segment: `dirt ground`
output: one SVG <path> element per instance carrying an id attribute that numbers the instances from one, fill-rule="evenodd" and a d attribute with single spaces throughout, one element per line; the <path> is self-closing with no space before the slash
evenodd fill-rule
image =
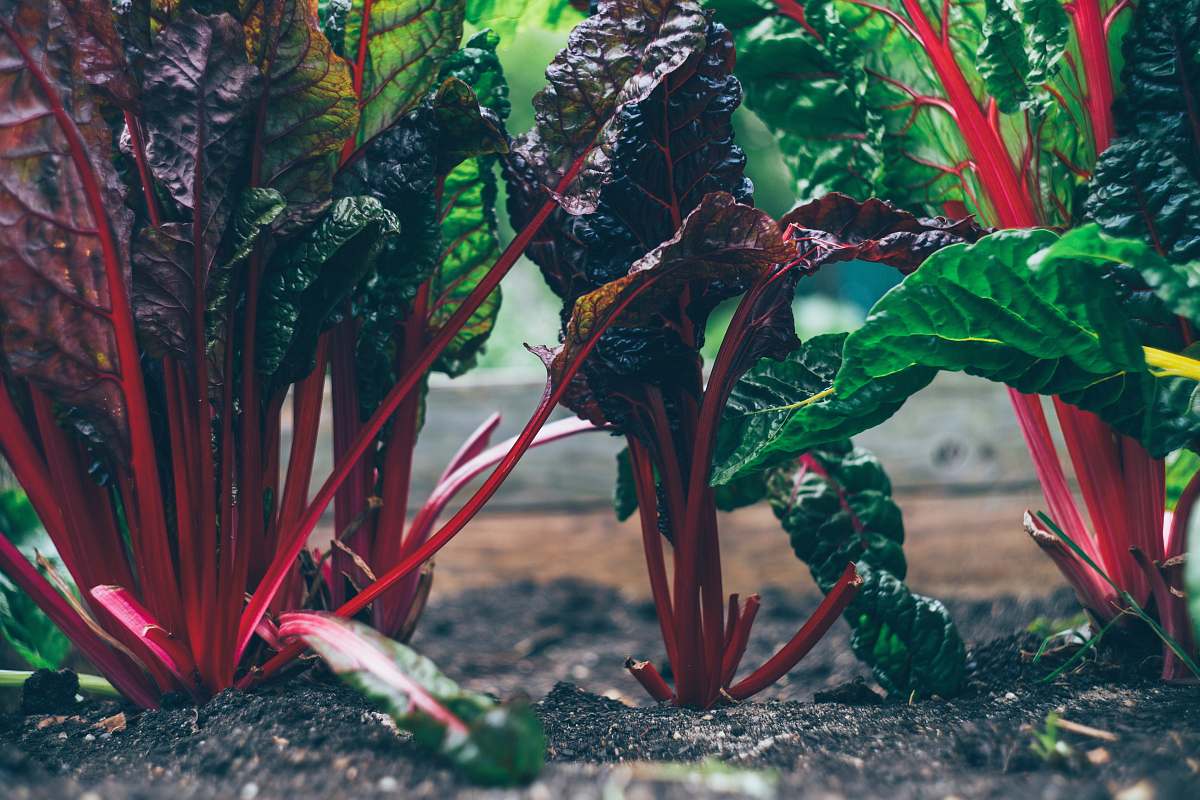
<path id="1" fill-rule="evenodd" d="M 702 713 L 650 705 L 621 666 L 627 654 L 662 659 L 652 605 L 591 582 L 563 578 L 547 585 L 518 580 L 442 597 L 432 606 L 414 643 L 462 683 L 504 697 L 529 693 L 547 730 L 549 763 L 536 783 L 520 791 L 487 791 L 463 785 L 454 774 L 426 756 L 356 694 L 312 670 L 250 693 L 226 692 L 201 708 L 183 705 L 127 716 L 125 729 L 109 733 L 96 724 L 120 710 L 115 702 L 93 702 L 48 714 L 0 716 L 0 782 L 6 798 L 166 799 L 380 797 L 595 798 L 988 797 L 1159 799 L 1200 797 L 1200 688 L 1159 684 L 1154 656 L 1114 663 L 1111 653 L 1098 652 L 1078 671 L 1049 683 L 1039 682 L 1057 662 L 1029 663 L 1039 638 L 1023 631 L 1032 618 L 1071 615 L 1076 607 L 1068 590 L 1038 597 L 947 600 L 971 651 L 972 678 L 962 696 L 909 703 L 858 690 L 850 702 L 813 702 L 823 693 L 870 674 L 848 653 L 848 629 L 841 621 L 788 678 L 755 701 Z M 802 622 L 817 600 L 792 591 L 768 589 L 746 663 L 759 663 Z M 1034 732 L 1052 711 L 1099 734 L 1062 733 L 1070 753 L 1058 763 L 1043 761 L 1030 750 Z"/>
<path id="2" fill-rule="evenodd" d="M 945 599 L 970 650 L 972 678 L 961 697 L 915 702 L 883 697 L 848 647 L 849 630 L 842 621 L 786 678 L 751 702 L 706 712 L 655 707 L 621 666 L 628 655 L 663 662 L 659 633 L 645 583 L 639 534 L 633 523 L 618 524 L 607 509 L 572 513 L 484 514 L 439 557 L 432 602 L 413 643 L 463 685 L 504 698 L 524 695 L 536 702 L 548 736 L 547 767 L 535 785 L 503 793 L 472 788 L 423 753 L 361 698 L 317 670 L 309 670 L 251 693 L 226 692 L 201 708 L 182 705 L 141 713 L 126 711 L 126 728 L 110 733 L 95 724 L 121 710 L 117 703 L 92 701 L 35 715 L 0 715 L 0 795 L 6 798 L 166 799 L 375 797 L 666 798 L 1010 797 L 1136 800 L 1200 797 L 1200 688 L 1161 685 L 1153 650 L 1134 658 L 1096 651 L 1079 670 L 1048 683 L 1040 681 L 1057 665 L 1054 659 L 1030 663 L 1040 639 L 1026 630 L 1032 620 L 1069 618 L 1078 607 L 1052 566 L 1020 532 L 1015 511 L 1039 501 L 1034 493 L 980 497 L 903 496 L 911 587 Z M 722 542 L 728 590 L 761 592 L 764 602 L 744 664 L 756 666 L 792 634 L 818 602 L 806 569 L 792 558 L 770 510 L 758 507 L 722 516 Z M 1053 764 L 1035 756 L 1029 745 L 1051 711 L 1101 734 L 1062 733 L 1069 754 Z"/>

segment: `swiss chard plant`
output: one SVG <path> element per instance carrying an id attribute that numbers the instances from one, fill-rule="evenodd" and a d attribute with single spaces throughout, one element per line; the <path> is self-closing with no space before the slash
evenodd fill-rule
<path id="1" fill-rule="evenodd" d="M 801 658 L 853 598 L 862 582 L 848 554 L 827 587 L 829 594 L 812 619 L 766 663 L 739 680 L 737 674 L 758 606 L 758 597 L 723 596 L 717 511 L 764 498 L 763 482 L 714 490 L 708 482 L 723 409 L 738 378 L 763 357 L 781 358 L 798 348 L 790 306 L 796 281 L 826 261 L 850 258 L 838 231 L 827 235 L 838 247 L 812 241 L 801 229 L 846 222 L 837 216 L 848 208 L 867 219 L 855 244 L 902 268 L 918 264 L 926 251 L 981 233 L 974 224 L 919 220 L 875 202 L 865 211 L 845 196 L 778 223 L 750 206 L 751 187 L 743 172 L 745 157 L 733 141 L 731 116 L 740 99 L 730 34 L 690 2 L 675 2 L 660 17 L 672 40 L 646 52 L 659 54 L 666 80 L 625 85 L 623 106 L 600 134 L 600 145 L 528 251 L 563 302 L 564 338 L 558 349 L 541 351 L 555 386 L 566 386 L 564 403 L 579 415 L 627 437 L 617 494 L 623 513 L 639 512 L 651 588 L 674 681 L 671 687 L 649 661 L 630 661 L 630 669 L 654 698 L 696 708 L 753 695 L 783 675 Z M 538 128 L 517 142 L 508 161 L 510 215 L 518 221 L 530 216 L 528 197 L 555 183 L 562 161 L 548 145 L 587 111 L 574 76 L 597 71 L 590 62 L 601 49 L 569 46 L 548 69 L 549 86 L 536 101 Z M 705 383 L 699 354 L 708 315 L 718 303 L 742 296 Z M 609 3 L 576 31 L 614 26 L 620 3 Z M 665 564 L 664 538 L 673 548 L 672 575 Z M 567 370 L 582 365 L 570 383 Z"/>
<path id="2" fill-rule="evenodd" d="M 454 375 L 470 367 L 490 329 L 499 298 L 495 288 L 536 230 L 536 224 L 502 252 L 496 239 L 494 157 L 509 147 L 502 123 L 507 103 L 492 36 L 484 32 L 460 47 L 464 4 L 442 0 L 414 7 L 412 3 L 285 0 L 110 5 L 106 0 L 3 0 L 0 23 L 10 118 L 0 131 L 5 195 L 0 244 L 0 452 L 25 490 L 69 577 L 25 556 L 17 528 L 0 535 L 0 568 L 132 702 L 152 707 L 164 691 L 182 691 L 198 699 L 252 676 L 262 653 L 281 646 L 274 617 L 317 595 L 335 605 L 418 546 L 455 493 L 506 453 L 486 447 L 496 421 L 485 422 L 460 451 L 410 525 L 405 523 L 411 454 L 420 420 L 420 390 L 431 368 Z M 424 589 L 418 581 L 398 585 L 372 609 L 372 620 L 393 636 L 412 630 Z M 309 497 L 327 371 L 334 399 L 335 459 L 331 476 Z M 306 580 L 299 556 L 331 501 L 338 522 L 336 554 Z M 526 447 L 591 427 L 572 422 L 530 435 Z M 288 453 L 281 446 L 285 410 L 290 410 L 293 435 Z M 479 497 L 455 517 L 460 528 L 483 504 Z"/>
<path id="3" fill-rule="evenodd" d="M 932 375 L 898 366 L 960 369 L 1006 382 L 1052 515 L 1073 540 L 1090 542 L 1106 572 L 1142 603 L 1157 589 L 1160 618 L 1178 616 L 1168 585 L 1177 585 L 1172 559 L 1182 545 L 1177 521 L 1164 523 L 1164 455 L 1195 442 L 1195 368 L 1178 358 L 1193 341 L 1197 219 L 1193 202 L 1198 134 L 1196 5 L 1186 0 L 1132 4 L 1099 0 L 1029 3 L 814 0 L 804 3 L 713 0 L 719 18 L 736 28 L 748 103 L 777 134 L 800 190 L 876 193 L 906 205 L 974 214 L 987 224 L 1005 228 L 1068 227 L 1093 218 L 1108 235 L 1141 238 L 1147 246 L 1136 253 L 1090 229 L 1071 234 L 1052 249 L 1053 235 L 1000 236 L 973 249 L 938 255 L 937 276 L 914 276 L 876 308 L 867 329 L 889 334 L 869 341 L 866 333 L 846 339 L 846 377 L 835 380 L 840 403 L 907 396 Z M 820 439 L 806 424 L 836 426 L 816 401 L 810 409 L 785 411 L 745 424 L 774 427 L 765 450 L 752 443 L 716 476 L 722 481 L 757 461 Z M 1121 603 L 1082 562 L 1065 550 L 1055 556 L 1089 608 L 1104 622 L 1121 614 Z M 1038 394 L 1051 395 L 1091 522 L 1088 526 L 1072 496 Z M 1106 362 L 1067 346 L 1086 317 L 1088 335 L 1114 344 Z M 860 358 L 871 364 L 871 385 L 850 378 Z M 1021 329 L 1020 321 L 1046 317 L 1061 320 L 1050 327 Z M 1056 267 L 1086 283 L 1073 288 L 1048 273 Z M 1182 666 L 1168 651 L 1164 673 L 1176 677 Z M 1055 252 L 1030 267 L 1027 260 L 1048 247 Z M 1036 537 L 1054 549 L 1057 538 Z M 1052 329 L 1062 338 L 1048 347 Z"/>

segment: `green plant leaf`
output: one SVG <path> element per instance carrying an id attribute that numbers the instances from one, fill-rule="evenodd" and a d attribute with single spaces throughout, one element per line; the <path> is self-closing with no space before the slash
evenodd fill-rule
<path id="1" fill-rule="evenodd" d="M 32 669 L 59 669 L 71 645 L 65 636 L 37 606 L 31 598 L 4 575 L 0 573 L 0 634 Z M 0 490 L 0 532 L 32 561 L 37 553 L 45 556 L 58 570 L 60 575 L 64 574 L 55 549 L 24 493 L 17 489 Z"/>
<path id="2" fill-rule="evenodd" d="M 1115 110 L 1122 135 L 1154 141 L 1181 159 L 1195 175 L 1200 173 L 1200 132 L 1197 128 L 1197 104 L 1200 100 L 1200 2 L 1196 0 L 1147 0 L 1137 4 L 1132 25 L 1122 43 L 1125 64 L 1120 76 L 1126 90 L 1117 101 Z"/>
<path id="3" fill-rule="evenodd" d="M 1086 216 L 1095 221 L 1110 235 L 1148 240 L 1165 257 L 1177 262 L 1200 261 L 1200 174 L 1189 171 L 1181 159 L 1156 140 L 1131 138 L 1118 140 L 1102 154 L 1084 209 Z M 1193 264 L 1189 269 L 1194 274 L 1198 268 Z"/>
<path id="4" fill-rule="evenodd" d="M 836 188 L 858 197 L 877 195 L 926 212 L 974 213 L 989 226 L 1067 225 L 1073 218 L 1075 197 L 1096 161 L 1087 95 L 1089 65 L 1109 65 L 1104 41 L 1082 47 L 1058 0 L 993 0 L 987 3 L 964 0 L 882 0 L 865 4 L 856 0 L 709 0 L 719 20 L 734 29 L 739 43 L 738 75 L 745 81 L 748 104 L 777 136 L 802 198 Z M 1119 39 L 1129 14 L 1111 0 L 1099 0 L 1101 17 L 1113 11 L 1106 35 Z"/>
<path id="5" fill-rule="evenodd" d="M 1068 231 L 1060 240 L 1037 257 L 1036 263 L 1043 268 L 1052 268 L 1058 261 L 1077 259 L 1115 267 L 1126 266 L 1138 273 L 1171 313 L 1200 323 L 1200 260 L 1185 263 L 1173 262 L 1162 256 L 1144 239 L 1121 238 L 1108 234 L 1102 225 L 1088 224 Z M 1161 319 L 1162 314 L 1154 314 L 1160 323 L 1175 327 L 1175 319 Z"/>
<path id="6" fill-rule="evenodd" d="M 858 657 L 871 666 L 879 683 L 891 693 L 952 696 L 960 690 L 966 677 L 966 649 L 945 607 L 938 600 L 911 593 L 903 582 L 907 566 L 902 548 L 904 532 L 901 511 L 892 499 L 890 481 L 877 459 L 869 452 L 844 440 L 810 452 L 786 466 L 769 471 L 766 483 L 771 506 L 790 538 L 795 555 L 807 564 L 823 593 L 832 589 L 847 562 L 854 562 L 864 584 L 844 614 L 853 631 L 850 645 Z"/>
<path id="7" fill-rule="evenodd" d="M 371 3 L 353 2 L 344 19 L 342 53 L 355 70 L 361 64 L 361 85 L 357 87 L 361 117 L 355 144 L 362 147 L 423 101 L 438 79 L 441 62 L 458 48 L 462 32 L 465 4 L 462 0 L 375 0 Z"/>
<path id="8" fill-rule="evenodd" d="M 441 211 L 441 258 L 430 284 L 430 334 L 443 325 L 490 270 L 501 252 L 496 212 L 498 152 L 507 152 L 506 136 L 501 150 L 497 140 L 486 135 L 481 138 L 465 137 L 468 141 L 474 139 L 475 146 L 466 150 L 457 147 L 455 153 L 467 152 L 467 156 L 444 176 Z M 503 137 L 503 122 L 509 115 L 508 87 L 496 50 L 500 38 L 490 31 L 482 31 L 443 64 L 442 77 L 456 80 L 475 91 L 469 101 L 477 109 L 482 106 L 490 110 L 500 124 L 498 131 Z M 498 287 L 467 320 L 435 364 L 435 368 L 454 378 L 473 367 L 493 328 L 501 300 L 501 293 Z M 490 126 L 479 123 L 475 129 L 486 132 Z M 458 114 L 459 120 L 470 119 L 470 115 Z M 444 131 L 448 126 L 439 123 L 439 129 Z"/>
<path id="9" fill-rule="evenodd" d="M 463 771 L 472 781 L 490 785 L 515 785 L 530 782 L 539 772 L 544 761 L 545 740 L 541 724 L 527 703 L 518 701 L 502 705 L 484 695 L 462 689 L 439 671 L 433 662 L 404 645 L 387 638 L 363 624 L 324 614 L 292 613 L 281 616 L 280 635 L 301 637 L 342 679 L 379 704 L 403 728 L 412 732 L 417 745 L 437 754 Z"/>
<path id="10" fill-rule="evenodd" d="M 939 252 L 876 305 L 863 328 L 847 337 L 844 353 L 845 363 L 835 382 L 837 394 L 848 397 L 879 379 L 892 380 L 909 370 L 952 369 L 1006 383 L 1022 392 L 1059 395 L 1064 401 L 1096 413 L 1160 457 L 1193 439 L 1200 430 L 1196 382 L 1183 378 L 1157 377 L 1148 369 L 1140 342 L 1111 285 L 1104 280 L 1107 266 L 1102 256 L 1055 256 L 1052 248 L 1030 264 L 1034 256 L 1057 242 L 1057 236 L 1045 231 L 1006 231 L 992 235 L 971 246 L 956 245 Z"/>
<path id="11" fill-rule="evenodd" d="M 818 38 L 792 18 L 778 12 L 772 0 L 709 0 L 704 4 L 715 11 L 717 20 L 733 30 L 737 47 L 736 73 L 744 88 L 746 107 L 755 113 L 778 140 L 782 156 L 795 181 L 796 198 L 820 197 L 834 191 L 861 198 L 871 195 L 882 178 L 884 151 L 882 126 L 865 101 L 868 75 L 856 66 L 860 56 L 850 37 L 826 36 Z M 821 26 L 825 20 L 818 18 L 806 24 Z"/>
<path id="12" fill-rule="evenodd" d="M 285 196 L 290 206 L 310 208 L 328 199 L 342 144 L 357 131 L 359 114 L 347 63 L 333 52 L 330 42 L 321 31 L 310 0 L 252 0 L 242 11 L 246 49 L 250 62 L 262 71 L 264 90 L 257 99 L 259 114 L 255 122 L 254 171 L 251 180 L 258 186 L 273 188 Z"/>
<path id="13" fill-rule="evenodd" d="M 761 359 L 736 383 L 723 414 L 715 451 L 712 484 L 722 485 L 760 472 L 764 468 L 781 464 L 818 445 L 854 435 L 887 420 L 902 406 L 903 400 L 932 381 L 933 370 L 911 370 L 878 382 L 849 398 L 834 394 L 826 399 L 798 405 L 831 387 L 842 364 L 842 350 L 847 334 L 831 334 L 814 337 L 782 361 Z"/>
<path id="14" fill-rule="evenodd" d="M 1063 54 L 1070 35 L 1070 22 L 1059 0 L 985 0 L 985 11 L 978 54 L 978 71 L 987 89 L 996 100 L 999 111 L 1012 114 L 1034 102 L 1035 95 Z"/>
<path id="15" fill-rule="evenodd" d="M 299 240 L 274 255 L 265 274 L 259 308 L 257 366 L 260 372 L 274 376 L 277 384 L 291 383 L 311 371 L 318 337 L 339 303 L 347 297 L 364 274 L 369 272 L 386 241 L 401 230 L 395 216 L 373 197 L 346 197 L 337 201 L 319 222 Z"/>
<path id="16" fill-rule="evenodd" d="M 939 251 L 876 304 L 862 328 L 846 336 L 839 361 L 827 357 L 808 368 L 808 347 L 781 364 L 759 364 L 736 386 L 722 425 L 713 480 L 717 484 L 836 439 L 849 437 L 886 419 L 913 393 L 926 385 L 939 369 L 955 370 L 1001 382 L 1027 393 L 1050 394 L 1101 416 L 1118 430 L 1136 438 L 1157 458 L 1194 441 L 1200 433 L 1200 389 L 1194 379 L 1156 374 L 1147 365 L 1137 329 L 1110 277 L 1112 265 L 1103 252 L 1075 251 L 1076 237 L 1067 238 L 1063 250 L 1054 250 L 1059 237 L 1045 230 L 999 232 L 970 245 L 958 244 Z"/>

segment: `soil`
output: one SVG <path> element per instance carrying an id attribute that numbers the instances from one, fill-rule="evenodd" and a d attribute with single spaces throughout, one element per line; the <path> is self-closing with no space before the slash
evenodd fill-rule
<path id="1" fill-rule="evenodd" d="M 414 644 L 469 687 L 505 696 L 528 691 L 546 727 L 549 763 L 536 784 L 515 793 L 490 792 L 463 785 L 453 773 L 427 757 L 361 698 L 313 668 L 250 693 L 226 692 L 199 708 L 180 703 L 141 714 L 112 701 L 89 700 L 43 713 L 0 716 L 0 794 L 7 798 L 128 798 L 509 797 L 544 798 L 871 797 L 1189 798 L 1200 797 L 1200 687 L 1165 686 L 1155 679 L 1155 657 L 1114 662 L 1112 652 L 1093 652 L 1078 669 L 1047 684 L 1039 681 L 1058 661 L 1029 662 L 1040 640 L 1024 630 L 1033 618 L 1071 616 L 1077 607 L 1068 591 L 1039 598 L 951 599 L 947 602 L 971 648 L 972 678 L 965 693 L 951 700 L 883 700 L 847 647 L 848 630 L 841 621 L 782 684 L 752 702 L 701 713 L 646 703 L 621 665 L 627 655 L 658 658 L 660 647 L 651 604 L 597 584 L 563 579 L 546 585 L 519 582 L 462 592 L 432 605 Z M 767 592 L 747 662 L 756 664 L 791 633 L 815 605 L 815 598 L 777 590 Z M 1052 764 L 1034 755 L 1029 745 L 1050 712 L 1099 730 L 1101 738 L 1064 731 L 1059 736 L 1071 753 Z"/>

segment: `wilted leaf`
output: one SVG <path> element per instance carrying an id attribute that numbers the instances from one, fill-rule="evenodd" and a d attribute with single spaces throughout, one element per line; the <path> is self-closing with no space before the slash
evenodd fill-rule
<path id="1" fill-rule="evenodd" d="M 456 765 L 474 782 L 493 785 L 517 785 L 534 779 L 543 765 L 545 741 L 540 722 L 526 703 L 499 704 L 486 696 L 464 690 L 437 670 L 436 664 L 404 645 L 387 638 L 367 626 L 328 615 L 309 613 L 291 613 L 281 616 L 280 635 L 300 637 L 323 658 L 333 672 L 380 705 L 394 718 L 399 726 L 411 731 L 417 744 Z"/>

